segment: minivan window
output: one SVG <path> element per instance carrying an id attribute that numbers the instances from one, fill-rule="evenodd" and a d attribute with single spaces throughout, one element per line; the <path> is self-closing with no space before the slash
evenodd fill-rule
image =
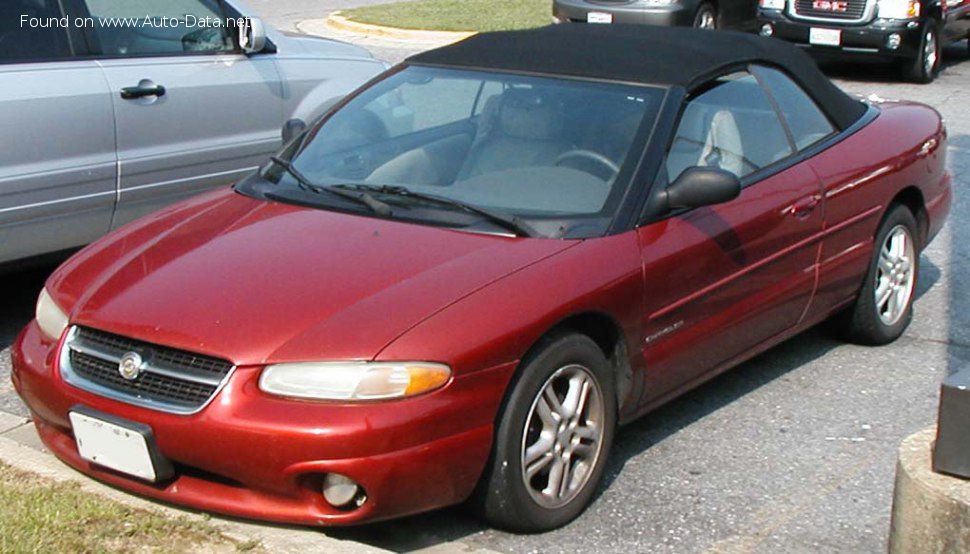
<path id="1" fill-rule="evenodd" d="M 234 28 L 228 25 L 218 2 L 214 0 L 169 0 L 160 3 L 155 0 L 85 0 L 93 27 L 86 29 L 95 54 L 106 56 L 140 56 L 229 52 L 235 49 L 233 38 Z"/>
<path id="2" fill-rule="evenodd" d="M 67 58 L 71 55 L 67 34 L 67 30 L 56 0 L 5 0 L 5 5 L 0 16 L 0 64 Z"/>

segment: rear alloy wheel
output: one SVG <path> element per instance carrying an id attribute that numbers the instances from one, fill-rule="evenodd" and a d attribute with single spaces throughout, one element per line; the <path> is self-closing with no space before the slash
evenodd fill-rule
<path id="1" fill-rule="evenodd" d="M 914 82 L 925 84 L 932 82 L 935 78 L 940 68 L 941 48 L 937 23 L 933 19 L 929 19 L 924 24 L 917 56 L 912 60 L 905 63 L 905 72 L 908 79 Z"/>
<path id="2" fill-rule="evenodd" d="M 616 422 L 616 404 L 611 372 L 607 360 L 598 346 L 585 335 L 567 334 L 546 340 L 525 364 L 511 391 L 497 428 L 493 454 L 475 500 L 489 523 L 497 527 L 520 532 L 540 532 L 560 527 L 578 516 L 589 504 L 603 473 Z"/>
<path id="3" fill-rule="evenodd" d="M 717 11 L 711 3 L 703 2 L 696 13 L 693 25 L 696 28 L 712 30 L 717 30 Z"/>
<path id="4" fill-rule="evenodd" d="M 848 338 L 861 344 L 876 345 L 886 344 L 898 338 L 908 325 L 912 317 L 912 304 L 914 299 L 919 265 L 919 251 L 917 247 L 917 223 L 911 211 L 904 206 L 896 205 L 891 209 L 877 233 L 872 260 L 864 285 L 854 306 L 844 315 Z"/>

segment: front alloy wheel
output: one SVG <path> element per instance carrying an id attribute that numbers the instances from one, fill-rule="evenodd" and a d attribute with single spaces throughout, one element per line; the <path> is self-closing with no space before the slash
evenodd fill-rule
<path id="1" fill-rule="evenodd" d="M 600 347 L 587 336 L 573 333 L 557 333 L 542 340 L 524 360 L 506 398 L 496 428 L 493 450 L 488 464 L 470 505 L 478 509 L 491 525 L 509 530 L 523 532 L 547 531 L 564 525 L 579 515 L 589 504 L 602 477 L 616 422 L 616 400 L 611 367 Z"/>
<path id="2" fill-rule="evenodd" d="M 568 505 L 587 484 L 596 465 L 602 449 L 605 419 L 603 394 L 600 386 L 587 368 L 575 364 L 562 367 L 548 379 L 535 399 L 523 432 L 521 459 L 522 478 L 534 500 L 543 507 L 553 509 Z"/>

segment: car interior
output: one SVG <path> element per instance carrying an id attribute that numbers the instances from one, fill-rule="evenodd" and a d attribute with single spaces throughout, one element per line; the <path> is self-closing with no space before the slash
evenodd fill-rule
<path id="1" fill-rule="evenodd" d="M 108 56 L 176 54 L 190 52 L 231 52 L 235 47 L 231 33 L 228 27 L 203 26 L 202 22 L 222 18 L 222 7 L 211 0 L 183 0 L 162 6 L 140 0 L 129 4 L 99 0 L 86 0 L 86 7 L 94 24 L 94 29 L 87 29 L 87 38 L 95 52 Z M 132 19 L 139 22 L 135 25 L 119 24 L 116 20 Z M 151 25 L 143 25 L 147 16 L 154 18 Z"/>
<path id="2" fill-rule="evenodd" d="M 316 159 L 312 173 L 325 173 L 328 180 L 352 180 L 381 185 L 400 185 L 412 188 L 447 188 L 449 196 L 494 207 L 527 205 L 541 212 L 593 213 L 602 209 L 644 117 L 645 101 L 631 97 L 618 103 L 615 97 L 596 98 L 591 92 L 559 86 L 517 85 L 505 83 L 487 98 L 480 98 L 467 119 L 391 138 L 388 128 L 393 126 L 387 107 L 375 101 L 349 119 L 334 122 L 326 139 L 335 153 Z M 610 105 L 604 109 L 588 109 L 590 105 Z"/>
<path id="3" fill-rule="evenodd" d="M 667 159 L 668 177 L 671 183 L 686 169 L 694 166 L 718 168 L 743 177 L 793 154 L 788 139 L 775 111 L 757 82 L 750 74 L 720 80 L 713 86 L 690 100 L 684 111 Z"/>

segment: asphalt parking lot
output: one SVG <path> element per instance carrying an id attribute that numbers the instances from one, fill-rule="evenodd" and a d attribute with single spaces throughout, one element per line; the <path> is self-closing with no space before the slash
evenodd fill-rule
<path id="1" fill-rule="evenodd" d="M 935 422 L 939 384 L 944 375 L 970 363 L 970 284 L 960 276 L 970 274 L 970 111 L 970 58 L 965 42 L 947 49 L 943 74 L 931 85 L 898 84 L 895 71 L 882 66 L 836 65 L 828 71 L 846 91 L 867 95 L 917 100 L 936 107 L 946 118 L 950 134 L 949 165 L 954 177 L 955 201 L 949 224 L 922 256 L 915 320 L 901 340 L 884 348 L 864 348 L 840 343 L 823 328 L 802 334 L 623 429 L 618 435 L 604 484 L 589 511 L 564 529 L 542 535 L 518 536 L 487 529 L 459 509 L 448 509 L 395 522 L 327 533 L 398 551 L 409 551 L 457 540 L 503 552 L 686 552 L 690 553 L 805 552 L 885 552 L 889 523 L 896 449 L 903 438 Z M 0 275 L 4 301 L 0 319 L 0 410 L 26 415 L 9 382 L 9 346 L 18 330 L 31 319 L 34 301 L 50 268 L 41 267 Z M 321 14 L 294 0 L 250 0 L 250 4 L 277 26 Z M 377 52 L 394 63 L 408 54 L 408 47 L 392 45 Z M 342 5 L 372 3 L 365 1 L 322 3 Z"/>

